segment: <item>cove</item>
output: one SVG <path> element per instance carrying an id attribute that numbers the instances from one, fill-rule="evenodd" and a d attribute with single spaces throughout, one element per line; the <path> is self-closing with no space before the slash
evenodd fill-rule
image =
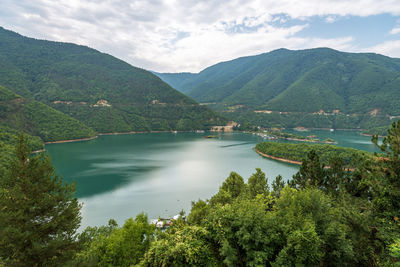
<path id="1" fill-rule="evenodd" d="M 270 181 L 280 174 L 286 180 L 298 171 L 298 166 L 263 158 L 253 151 L 255 144 L 264 140 L 256 135 L 241 133 L 231 133 L 217 134 L 217 138 L 205 139 L 204 134 L 194 133 L 150 133 L 146 134 L 115 135 L 100 136 L 96 139 L 82 142 L 54 144 L 45 145 L 47 150 L 58 173 L 68 182 L 75 182 L 77 190 L 76 195 L 84 205 L 82 209 L 82 227 L 106 224 L 109 219 L 113 218 L 121 225 L 128 217 L 134 217 L 141 212 L 147 213 L 149 218 L 170 217 L 176 214 L 181 210 L 190 211 L 191 201 L 208 198 L 217 192 L 219 187 L 231 171 L 238 172 L 245 180 L 260 167 L 266 174 Z M 370 137 L 360 136 L 358 132 L 351 132 L 339 131 L 331 133 L 326 131 L 313 131 L 321 140 L 330 137 L 336 140 L 339 145 L 352 147 L 369 151 L 374 151 L 374 147 L 370 141 Z M 312 134 L 309 132 L 300 134 Z"/>

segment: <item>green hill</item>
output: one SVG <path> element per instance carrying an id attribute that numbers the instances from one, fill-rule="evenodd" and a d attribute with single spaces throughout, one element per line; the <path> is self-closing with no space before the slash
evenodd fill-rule
<path id="1" fill-rule="evenodd" d="M 6 126 L 0 126 L 0 152 L 1 150 L 0 157 L 0 177 L 2 178 L 6 171 L 9 166 L 11 159 L 15 157 L 15 146 L 18 140 L 19 131 L 10 128 Z M 32 136 L 28 135 L 28 141 L 30 145 L 30 150 L 35 151 L 43 149 L 44 144 L 40 138 L 36 136 Z"/>
<path id="2" fill-rule="evenodd" d="M 26 99 L 1 86 L 0 87 L 0 125 L 13 129 L 19 130 L 34 136 L 38 136 L 44 141 L 66 140 L 90 137 L 96 134 L 93 130 L 77 120 L 33 99 Z M 4 132 L 2 128 L 0 132 Z"/>
<path id="3" fill-rule="evenodd" d="M 160 78 L 165 82 L 168 84 L 173 85 L 173 87 L 179 90 L 179 91 L 183 93 L 187 93 L 185 85 L 186 81 L 187 82 L 195 76 L 197 75 L 195 74 L 186 72 L 182 73 L 163 73 L 153 72 L 154 74 Z"/>
<path id="4" fill-rule="evenodd" d="M 302 112 L 311 113 L 320 111 L 331 112 L 338 109 L 341 114 L 362 114 L 371 112 L 386 115 L 400 115 L 400 108 L 398 104 L 400 100 L 400 59 L 391 58 L 380 55 L 368 53 L 345 53 L 326 48 L 319 48 L 296 51 L 281 49 L 255 56 L 239 58 L 231 61 L 219 63 L 204 70 L 197 74 L 186 75 L 183 81 L 176 82 L 172 73 L 166 79 L 166 74 L 158 75 L 175 88 L 187 94 L 200 102 L 216 103 L 218 109 L 222 110 L 240 105 L 241 108 L 247 108 L 253 110 L 267 110 L 283 112 Z M 176 74 L 178 78 L 182 74 Z"/>
<path id="5" fill-rule="evenodd" d="M 224 119 L 208 108 L 198 105 L 195 101 L 176 91 L 153 74 L 142 69 L 134 67 L 118 59 L 90 48 L 73 44 L 47 41 L 24 37 L 16 33 L 0 28 L 0 85 L 22 96 L 26 100 L 35 100 L 40 102 L 30 102 L 30 109 L 45 108 L 46 105 L 76 119 L 98 132 L 115 132 L 161 130 L 184 130 L 203 129 L 213 125 L 226 123 Z"/>

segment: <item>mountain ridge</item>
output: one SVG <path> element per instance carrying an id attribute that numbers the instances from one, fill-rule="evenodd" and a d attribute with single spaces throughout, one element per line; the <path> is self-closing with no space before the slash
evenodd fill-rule
<path id="1" fill-rule="evenodd" d="M 328 48 L 313 48 L 315 49 L 296 50 L 280 49 L 254 56 L 243 57 L 213 65 L 196 74 L 189 75 L 185 81 L 178 84 L 173 82 L 173 74 L 168 74 L 170 85 L 186 93 L 198 101 L 208 103 L 216 103 L 217 109 L 222 110 L 237 105 L 241 105 L 254 110 L 258 109 L 287 112 L 311 112 L 340 110 L 340 112 L 346 114 L 371 112 L 376 109 L 385 114 L 392 115 L 400 115 L 400 109 L 396 104 L 400 98 L 400 93 L 395 89 L 400 87 L 400 59 L 392 58 L 372 53 L 354 53 L 342 52 Z M 160 78 L 164 78 L 166 74 L 162 74 Z"/>
<path id="2" fill-rule="evenodd" d="M 184 130 L 205 129 L 216 124 L 224 124 L 226 119 L 222 117 L 207 107 L 198 105 L 196 101 L 175 90 L 155 75 L 143 69 L 131 65 L 110 55 L 106 54 L 85 46 L 68 43 L 47 41 L 26 37 L 0 27 L 0 85 L 9 90 L 13 91 L 24 99 L 37 101 L 76 119 L 97 132 L 103 133 L 139 131 Z"/>

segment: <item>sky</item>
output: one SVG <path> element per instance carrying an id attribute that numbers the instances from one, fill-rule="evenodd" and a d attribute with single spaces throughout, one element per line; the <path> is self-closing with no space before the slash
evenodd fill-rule
<path id="1" fill-rule="evenodd" d="M 400 0 L 166 0 L 0 0 L 0 26 L 29 37 L 54 41 L 69 42 L 87 46 L 112 55 L 138 67 L 159 72 L 198 72 L 211 65 L 244 56 L 260 54 L 281 48 L 300 49 L 327 47 L 348 52 L 373 52 L 392 57 L 400 57 Z"/>

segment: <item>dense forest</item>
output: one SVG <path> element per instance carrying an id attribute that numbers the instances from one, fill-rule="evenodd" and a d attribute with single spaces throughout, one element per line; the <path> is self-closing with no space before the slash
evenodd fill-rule
<path id="1" fill-rule="evenodd" d="M 267 128 L 294 128 L 298 126 L 301 126 L 309 128 L 340 129 L 362 129 L 376 131 L 372 129 L 380 127 L 380 131 L 379 133 L 384 134 L 391 123 L 397 119 L 391 119 L 386 116 L 371 116 L 368 114 L 355 114 L 351 115 L 339 114 L 335 114 L 323 115 L 307 113 L 282 113 L 278 112 L 264 113 L 256 113 L 248 109 L 241 108 L 232 112 L 233 111 L 223 111 L 222 114 L 237 122 L 246 128 L 254 126 L 259 126 Z M 378 133 L 379 132 L 372 132 L 372 134 Z"/>
<path id="2" fill-rule="evenodd" d="M 346 170 L 344 161 L 338 154 L 332 155 L 327 169 L 316 150 L 311 150 L 304 159 L 299 171 L 286 183 L 279 175 L 270 183 L 260 168 L 245 181 L 238 173 L 232 172 L 222 184 L 217 193 L 209 199 L 193 202 L 191 212 L 186 217 L 184 212 L 165 229 L 159 229 L 149 222 L 146 214 L 138 214 L 135 219 L 128 219 L 121 227 L 112 219 L 107 226 L 86 228 L 82 233 L 76 234 L 80 219 L 79 211 L 80 206 L 72 195 L 74 188 L 69 185 L 63 185 L 61 178 L 55 175 L 49 159 L 45 154 L 31 157 L 28 143 L 21 135 L 16 146 L 16 155 L 0 186 L 0 266 L 102 266 L 398 266 L 400 262 L 400 121 L 392 125 L 382 143 L 378 144 L 378 136 L 373 136 L 372 141 L 381 151 L 385 160 L 376 160 L 370 157 L 361 157 L 356 161 L 352 172 Z"/>
<path id="3" fill-rule="evenodd" d="M 259 55 L 239 58 L 231 61 L 222 62 L 207 68 L 197 74 L 183 73 L 155 73 L 162 79 L 175 88 L 201 102 L 207 104 L 232 119 L 240 123 L 250 122 L 254 125 L 273 127 L 277 124 L 293 127 L 300 126 L 320 128 L 359 128 L 364 129 L 373 127 L 390 125 L 390 116 L 400 116 L 400 109 L 397 104 L 400 100 L 400 95 L 398 89 L 400 85 L 400 59 L 369 53 L 346 53 L 326 48 L 317 48 L 297 51 L 282 49 Z M 254 111 L 275 111 L 274 114 L 255 113 Z M 342 116 L 328 116 L 338 114 Z"/>
<path id="4" fill-rule="evenodd" d="M 95 135 L 95 131 L 85 125 L 79 121 L 40 102 L 28 98 L 24 98 L 1 86 L 0 87 L 0 124 L 16 130 L 23 131 L 31 135 L 40 137 L 44 141 L 69 140 L 90 137 Z"/>
<path id="5" fill-rule="evenodd" d="M 0 157 L 0 177 L 3 177 L 6 171 L 15 155 L 15 145 L 17 144 L 19 132 L 6 126 L 0 126 L 0 152 L 1 150 Z M 43 149 L 44 145 L 42 141 L 39 137 L 35 136 L 31 136 L 27 135 L 28 142 L 31 150 L 36 151 Z"/>
<path id="6" fill-rule="evenodd" d="M 373 135 L 386 136 L 387 134 L 387 130 L 388 126 L 380 126 L 378 127 L 371 127 L 366 129 L 362 131 L 362 134 L 367 135 Z"/>
<path id="7" fill-rule="evenodd" d="M 279 158 L 287 159 L 295 161 L 301 161 L 305 160 L 306 155 L 313 151 L 317 154 L 322 164 L 328 165 L 331 159 L 336 157 L 340 158 L 344 165 L 347 166 L 352 167 L 354 158 L 372 157 L 372 154 L 364 151 L 332 145 L 326 144 L 309 144 L 303 143 L 293 144 L 289 143 L 267 142 L 261 142 L 256 145 L 255 149 L 261 153 Z"/>
<path id="8" fill-rule="evenodd" d="M 261 109 L 291 112 L 317 112 L 322 109 L 328 112 L 338 109 L 344 114 L 361 113 L 366 113 L 376 109 L 385 114 L 400 115 L 400 110 L 397 104 L 400 96 L 397 89 L 399 87 L 400 59 L 393 58 L 371 53 L 346 53 L 327 48 L 317 48 L 297 51 L 284 49 L 279 49 L 271 52 L 253 56 L 244 57 L 210 66 L 197 74 L 177 73 L 175 79 L 174 74 L 157 74 L 175 88 L 193 97 L 200 102 L 216 102 L 227 106 L 242 105 L 256 109 Z"/>
<path id="9" fill-rule="evenodd" d="M 38 150 L 38 143 L 94 137 L 98 133 L 123 132 L 136 132 L 208 129 L 214 125 L 223 125 L 228 121 L 207 107 L 199 105 L 192 99 L 178 92 L 149 72 L 132 66 L 111 56 L 86 47 L 68 43 L 62 43 L 28 38 L 0 27 L 0 127 L 2 136 L 12 135 L 15 141 L 16 131 L 21 131 L 35 138 L 33 150 Z M 1 140 L 0 170 L 6 168 L 13 152 L 12 143 Z"/>
<path id="10" fill-rule="evenodd" d="M 59 135 L 68 128 L 68 136 L 91 136 L 94 131 L 103 133 L 114 132 L 139 131 L 185 130 L 206 129 L 213 125 L 222 125 L 226 123 L 226 119 L 204 106 L 200 106 L 192 99 L 175 90 L 148 71 L 134 67 L 118 59 L 90 48 L 73 44 L 47 41 L 24 37 L 16 33 L 0 28 L 0 85 L 6 90 L 10 90 L 29 103 L 22 112 L 31 114 L 34 110 L 41 109 L 43 120 L 53 120 L 56 116 L 61 117 L 62 112 L 69 120 L 69 126 L 62 129 L 56 135 L 46 136 L 48 132 L 54 132 L 49 127 L 63 127 L 43 121 L 41 127 L 42 133 L 29 129 L 16 118 L 9 114 L 12 110 L 3 108 L 2 112 L 7 118 L 9 127 L 17 126 L 25 131 L 39 136 L 46 141 L 53 140 L 61 140 L 67 138 Z M 77 132 L 78 128 L 72 125 L 72 121 L 79 120 L 83 131 Z M 35 114 L 31 119 L 36 120 L 40 118 Z M 55 114 L 54 109 L 60 111 Z"/>

